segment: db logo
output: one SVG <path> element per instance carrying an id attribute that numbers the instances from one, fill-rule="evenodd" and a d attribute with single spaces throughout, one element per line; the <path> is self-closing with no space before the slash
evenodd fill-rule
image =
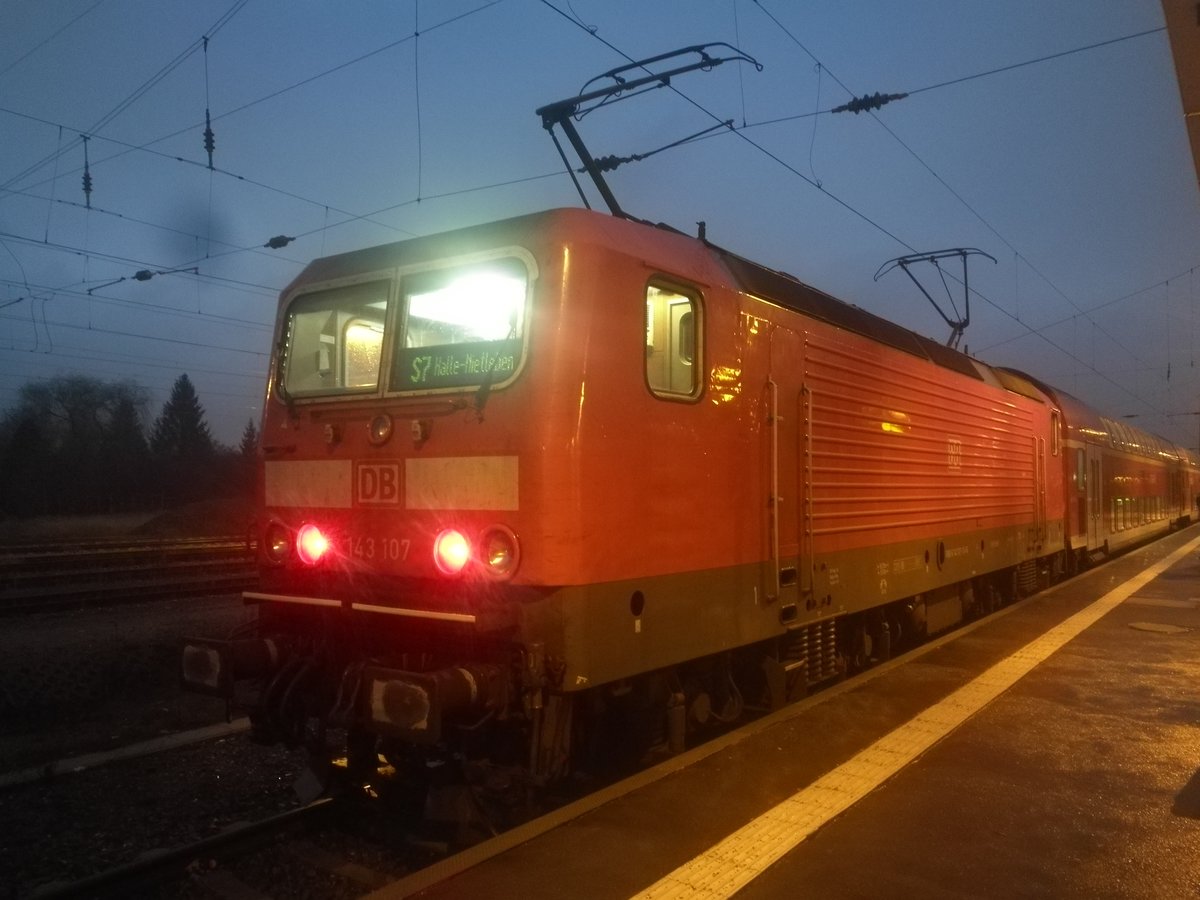
<path id="1" fill-rule="evenodd" d="M 357 503 L 365 505 L 395 505 L 400 503 L 400 463 L 360 463 L 356 468 L 355 487 Z"/>

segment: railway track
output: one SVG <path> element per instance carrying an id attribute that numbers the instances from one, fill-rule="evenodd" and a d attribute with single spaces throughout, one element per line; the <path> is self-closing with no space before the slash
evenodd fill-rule
<path id="1" fill-rule="evenodd" d="M 366 798 L 325 796 L 302 806 L 256 820 L 232 825 L 212 835 L 190 843 L 144 853 L 132 861 L 96 873 L 76 881 L 62 881 L 44 885 L 32 895 L 40 899 L 72 897 L 111 898 L 134 896 L 213 896 L 268 899 L 301 895 L 313 897 L 353 897 L 366 895 L 448 856 L 448 846 L 414 837 L 416 826 L 387 806 Z"/>
<path id="2" fill-rule="evenodd" d="M 211 538 L 111 540 L 63 544 L 34 544 L 11 547 L 0 553 L 0 616 L 138 601 L 191 594 L 237 592 L 254 584 L 254 545 L 243 537 L 228 536 Z"/>
<path id="3" fill-rule="evenodd" d="M 384 768 L 373 782 L 372 800 L 360 795 L 327 799 L 277 815 L 269 815 L 248 824 L 231 825 L 204 839 L 144 852 L 134 860 L 75 882 L 46 884 L 33 896 L 163 896 L 289 897 L 301 893 L 314 898 L 364 896 L 388 883 L 398 896 L 418 892 L 648 784 L 729 747 L 791 712 L 840 695 L 1020 607 L 1018 603 L 900 653 L 893 660 L 831 685 L 788 708 L 713 734 L 712 739 L 677 755 L 656 754 L 632 775 L 576 785 L 578 794 L 547 796 L 538 806 L 504 824 L 472 820 L 452 826 L 446 820 L 422 822 L 419 808 L 389 803 L 406 787 Z M 472 791 L 458 785 L 461 800 L 469 799 Z M 475 838 L 463 841 L 464 824 Z M 477 802 L 474 809 L 486 818 L 487 812 Z M 178 768 L 181 773 L 198 767 L 194 765 Z"/>
<path id="4" fill-rule="evenodd" d="M 146 854 L 131 862 L 102 871 L 83 879 L 49 885 L 35 893 L 37 898 L 93 897 L 98 898 L 130 896 L 153 887 L 161 891 L 166 884 L 189 879 L 220 893 L 240 889 L 243 896 L 252 896 L 251 889 L 217 863 L 231 859 L 251 855 L 266 845 L 288 835 L 303 834 L 320 826 L 333 810 L 333 800 L 322 798 L 313 803 L 257 821 L 228 828 L 210 837 L 185 845 Z"/>

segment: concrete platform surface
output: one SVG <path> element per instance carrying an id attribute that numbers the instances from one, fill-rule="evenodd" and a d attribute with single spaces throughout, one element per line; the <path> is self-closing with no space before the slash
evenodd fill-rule
<path id="1" fill-rule="evenodd" d="M 1031 897 L 1196 898 L 1200 889 L 1200 527 L 1191 527 L 1128 555 L 783 711 L 638 780 L 636 789 L 568 815 L 533 839 L 505 844 L 503 853 L 481 848 L 465 871 L 446 868 L 385 887 L 376 897 L 628 899 L 632 897 L 1001 898 Z"/>

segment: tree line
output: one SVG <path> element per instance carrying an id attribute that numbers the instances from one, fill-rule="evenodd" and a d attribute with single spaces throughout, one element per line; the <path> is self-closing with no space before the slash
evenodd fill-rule
<path id="1" fill-rule="evenodd" d="M 40 515 L 134 512 L 167 508 L 203 499 L 251 496 L 258 433 L 252 420 L 247 423 L 239 448 L 227 447 L 212 439 L 201 403 L 187 374 L 179 375 L 170 395 L 153 423 L 148 418 L 147 391 L 132 381 L 108 382 L 80 374 L 28 382 L 19 389 L 18 404 L 0 418 L 0 514 L 17 517 Z"/>

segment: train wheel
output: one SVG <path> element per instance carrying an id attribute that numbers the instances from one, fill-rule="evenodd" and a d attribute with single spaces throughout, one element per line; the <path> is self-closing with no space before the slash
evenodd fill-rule
<path id="1" fill-rule="evenodd" d="M 594 690 L 589 699 L 586 721 L 580 723 L 586 734 L 583 765 L 594 774 L 605 776 L 630 772 L 644 759 L 655 743 L 665 743 L 665 712 L 670 694 L 661 678 L 649 676 Z"/>
<path id="2" fill-rule="evenodd" d="M 352 784 L 360 784 L 370 781 L 377 775 L 379 766 L 378 737 L 375 733 L 352 727 L 347 733 L 346 740 L 347 779 Z"/>
<path id="3" fill-rule="evenodd" d="M 874 642 L 868 631 L 865 614 L 852 616 L 842 636 L 843 645 L 847 647 L 846 657 L 848 674 L 852 674 L 869 668 Z"/>
<path id="4" fill-rule="evenodd" d="M 891 628 L 886 617 L 882 617 L 880 632 L 878 659 L 879 662 L 885 662 L 891 659 Z"/>

